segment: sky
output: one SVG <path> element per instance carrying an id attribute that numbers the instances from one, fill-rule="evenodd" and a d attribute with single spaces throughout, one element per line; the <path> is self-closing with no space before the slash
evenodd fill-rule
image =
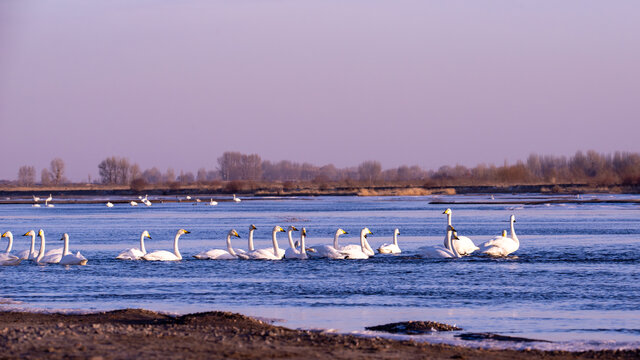
<path id="1" fill-rule="evenodd" d="M 263 159 L 355 166 L 366 160 L 379 160 L 384 169 L 406 164 L 435 170 L 442 165 L 499 164 L 524 160 L 530 154 L 571 155 L 580 150 L 640 152 L 640 41 L 639 2 L 622 0 L 611 2 L 583 0 L 550 1 L 262 0 L 127 0 L 63 1 L 2 0 L 0 8 L 0 179 L 16 179 L 20 165 L 34 165 L 39 173 L 56 156 L 66 161 L 66 176 L 75 182 L 97 177 L 97 164 L 108 156 L 122 156 L 140 164 L 142 169 L 154 167 L 195 172 L 199 168 L 215 169 L 217 159 L 225 150 L 259 154 Z"/>

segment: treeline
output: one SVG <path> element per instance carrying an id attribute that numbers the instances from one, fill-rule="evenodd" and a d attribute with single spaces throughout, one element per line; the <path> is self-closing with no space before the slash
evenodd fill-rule
<path id="1" fill-rule="evenodd" d="M 618 152 L 611 154 L 603 154 L 592 151 L 584 152 L 578 151 L 571 157 L 531 154 L 527 159 L 510 165 L 506 163 L 501 166 L 481 164 L 471 168 L 460 165 L 452 166 L 443 166 L 436 170 L 425 170 L 418 166 L 403 166 L 383 170 L 379 161 L 365 161 L 354 167 L 338 168 L 331 164 L 319 166 L 308 163 L 298 163 L 285 160 L 277 162 L 262 160 L 259 155 L 236 152 L 226 152 L 217 159 L 217 169 L 200 168 L 194 173 L 182 170 L 178 173 L 171 168 L 162 171 L 155 167 L 142 170 L 139 165 L 121 157 L 108 157 L 98 164 L 99 180 L 95 181 L 108 185 L 128 185 L 134 189 L 142 189 L 148 186 L 161 186 L 178 187 L 186 185 L 219 186 L 223 183 L 235 183 L 233 191 L 244 190 L 238 184 L 267 182 L 289 184 L 306 182 L 320 187 L 343 184 L 349 186 L 415 185 L 424 187 L 500 185 L 551 184 L 630 185 L 640 185 L 640 153 Z M 63 183 L 67 181 L 64 175 L 64 161 L 54 158 L 49 169 L 42 169 L 41 184 L 46 185 Z M 35 169 L 31 166 L 24 166 L 19 169 L 17 183 L 21 185 L 35 185 Z"/>

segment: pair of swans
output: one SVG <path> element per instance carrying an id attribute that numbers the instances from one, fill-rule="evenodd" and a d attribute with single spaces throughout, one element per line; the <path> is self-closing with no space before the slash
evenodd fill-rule
<path id="1" fill-rule="evenodd" d="M 446 236 L 444 240 L 443 246 L 451 250 L 453 246 L 457 253 L 463 256 L 468 255 L 479 249 L 472 241 L 471 239 L 465 236 L 459 236 L 449 243 Z M 449 208 L 442 213 L 447 215 L 447 232 L 449 232 L 449 227 L 452 227 L 452 210 Z"/>
<path id="2" fill-rule="evenodd" d="M 458 236 L 455 232 L 455 230 L 451 225 L 447 225 L 446 233 L 444 241 L 445 241 L 445 246 L 424 246 L 417 249 L 418 256 L 425 258 L 457 258 L 461 257 L 461 255 L 452 244 L 452 236 L 454 240 L 458 240 Z"/>
<path id="3" fill-rule="evenodd" d="M 339 227 L 334 236 L 333 245 L 322 245 L 310 248 L 313 252 L 308 252 L 308 256 L 312 258 L 344 259 L 367 259 L 374 254 L 366 238 L 373 233 L 367 228 L 363 228 L 360 233 L 360 245 L 348 245 L 343 247 L 339 246 L 338 239 L 340 235 L 349 234 L 344 230 Z"/>

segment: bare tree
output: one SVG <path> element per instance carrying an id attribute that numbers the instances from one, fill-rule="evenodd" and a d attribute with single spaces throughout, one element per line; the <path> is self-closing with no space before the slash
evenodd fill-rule
<path id="1" fill-rule="evenodd" d="M 49 170 L 45 168 L 46 169 L 42 169 L 41 174 L 41 184 L 44 185 L 50 185 L 52 182 L 52 176 Z"/>
<path id="2" fill-rule="evenodd" d="M 18 184 L 24 186 L 30 186 L 34 184 L 35 183 L 36 171 L 34 166 L 29 166 L 25 165 L 20 167 L 18 173 Z"/>
<path id="3" fill-rule="evenodd" d="M 376 161 L 365 161 L 358 166 L 358 172 L 360 180 L 367 181 L 371 184 L 376 180 L 377 180 L 380 175 L 381 171 L 381 164 Z"/>
<path id="4" fill-rule="evenodd" d="M 51 161 L 50 166 L 50 170 L 52 175 L 52 179 L 53 183 L 57 185 L 63 182 L 64 178 L 64 175 L 65 165 L 63 160 L 59 158 L 55 158 Z"/>
<path id="5" fill-rule="evenodd" d="M 205 168 L 199 168 L 197 172 L 196 179 L 197 182 L 202 183 L 206 182 L 207 180 L 207 172 Z"/>
<path id="6" fill-rule="evenodd" d="M 107 184 L 126 184 L 130 182 L 131 166 L 128 160 L 129 159 L 112 156 L 105 159 L 98 165 L 100 175 L 102 183 Z M 139 172 L 139 167 L 137 171 Z"/>
<path id="7" fill-rule="evenodd" d="M 156 184 L 161 182 L 163 177 L 161 172 L 155 167 L 153 167 L 153 168 L 145 170 L 142 174 L 142 178 L 147 182 L 152 184 Z"/>
<path id="8" fill-rule="evenodd" d="M 129 177 L 130 181 L 132 181 L 141 177 L 142 175 L 142 171 L 141 173 L 140 166 L 136 163 L 132 165 L 131 165 L 129 169 Z"/>
<path id="9" fill-rule="evenodd" d="M 176 177 L 175 174 L 175 170 L 174 172 L 173 168 L 168 168 L 163 178 L 164 182 L 169 183 L 174 182 Z"/>

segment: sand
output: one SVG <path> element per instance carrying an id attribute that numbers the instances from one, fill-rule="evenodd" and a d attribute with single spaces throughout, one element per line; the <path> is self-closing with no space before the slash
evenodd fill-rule
<path id="1" fill-rule="evenodd" d="M 186 315 L 176 317 L 149 311 L 129 309 L 84 315 L 76 315 L 5 312 L 0 312 L 0 359 L 63 359 L 86 358 L 95 360 L 104 359 L 156 358 L 217 359 L 227 358 L 238 359 L 262 359 L 271 358 L 304 359 L 525 359 L 640 359 L 640 350 L 620 351 L 591 351 L 576 353 L 557 351 L 548 352 L 538 351 L 488 350 L 413 342 L 295 330 L 273 325 L 242 315 L 225 312 L 212 312 Z"/>

